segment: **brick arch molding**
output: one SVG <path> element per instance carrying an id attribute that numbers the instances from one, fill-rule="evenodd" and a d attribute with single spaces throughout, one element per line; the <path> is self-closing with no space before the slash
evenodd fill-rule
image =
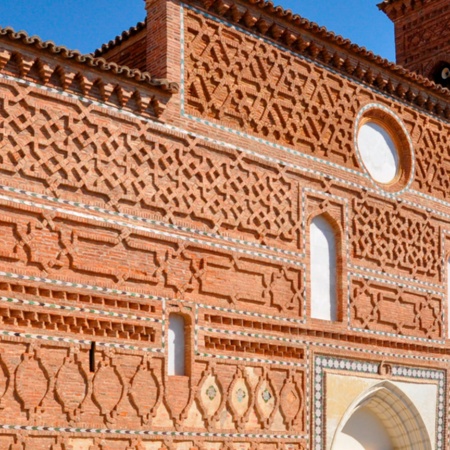
<path id="1" fill-rule="evenodd" d="M 389 382 L 385 381 L 370 388 L 355 400 L 344 415 L 338 427 L 331 446 L 331 450 L 342 450 L 342 434 L 351 420 L 362 411 L 366 411 L 375 418 L 371 426 L 380 426 L 390 441 L 392 450 L 432 450 L 430 439 L 425 425 L 419 412 L 410 399 L 400 388 Z M 361 443 L 361 449 L 373 448 L 375 447 L 366 447 Z M 364 425 L 361 420 L 358 425 Z M 369 430 L 365 429 L 365 434 Z M 380 430 L 377 430 L 378 435 Z"/>

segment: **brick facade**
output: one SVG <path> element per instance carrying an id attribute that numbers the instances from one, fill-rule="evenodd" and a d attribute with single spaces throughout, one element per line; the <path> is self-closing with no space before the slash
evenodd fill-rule
<path id="1" fill-rule="evenodd" d="M 388 0 L 379 5 L 391 19 L 395 25 L 397 63 L 412 71 L 416 72 L 426 77 L 433 77 L 435 69 L 441 62 L 450 63 L 450 52 L 449 48 L 450 36 L 449 26 L 450 16 L 450 4 L 445 0 L 422 0 L 418 1 Z"/>
<path id="2" fill-rule="evenodd" d="M 251 0 L 147 0 L 148 20 L 91 56 L 83 57 L 8 31 L 0 31 L 0 398 L 0 450 L 319 450 L 332 449 L 335 385 L 383 386 L 387 405 L 400 389 L 433 393 L 434 416 L 423 417 L 430 442 L 413 448 L 449 449 L 447 375 L 450 357 L 447 260 L 450 256 L 449 92 L 270 4 Z M 337 322 L 311 318 L 310 223 L 321 214 L 333 224 L 337 242 Z M 382 186 L 371 178 L 358 149 L 358 127 L 370 120 L 384 124 L 396 138 L 401 169 L 394 182 Z M 168 320 L 171 313 L 185 316 L 186 376 L 171 376 L 167 374 Z"/>

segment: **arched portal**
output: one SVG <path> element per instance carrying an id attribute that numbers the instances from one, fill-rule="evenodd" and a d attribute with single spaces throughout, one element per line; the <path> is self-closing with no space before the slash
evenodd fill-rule
<path id="1" fill-rule="evenodd" d="M 391 383 L 384 382 L 375 386 L 366 392 L 352 404 L 343 418 L 336 432 L 331 449 L 338 450 L 432 450 L 429 436 L 422 418 L 414 405 L 404 392 Z"/>

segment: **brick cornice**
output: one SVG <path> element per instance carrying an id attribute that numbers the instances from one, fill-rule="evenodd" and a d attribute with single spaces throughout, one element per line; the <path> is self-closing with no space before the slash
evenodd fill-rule
<path id="1" fill-rule="evenodd" d="M 90 100 L 103 103 L 139 114 L 159 118 L 164 111 L 172 93 L 179 88 L 177 84 L 162 81 L 160 86 L 157 80 L 150 80 L 150 75 L 115 64 L 69 51 L 50 44 L 46 49 L 40 49 L 41 41 L 34 45 L 32 51 L 20 44 L 21 37 L 19 33 L 15 34 L 20 42 L 7 42 L 0 31 L 0 74 L 20 79 L 28 83 L 33 83 L 51 88 L 77 97 L 82 96 Z M 53 57 L 48 57 L 50 52 L 56 53 Z"/>
<path id="2" fill-rule="evenodd" d="M 179 88 L 179 84 L 165 79 L 160 79 L 153 77 L 150 73 L 141 71 L 137 69 L 119 65 L 113 62 L 109 62 L 102 58 L 98 58 L 90 54 L 82 54 L 78 51 L 70 50 L 63 46 L 58 46 L 50 41 L 43 41 L 37 36 L 29 36 L 24 31 L 16 32 L 11 28 L 0 28 L 0 43 L 3 42 L 7 45 L 20 46 L 28 47 L 31 50 L 37 51 L 44 57 L 50 57 L 54 61 L 58 61 L 63 64 L 74 63 L 82 68 L 92 70 L 105 74 L 110 74 L 122 79 L 136 82 L 171 94 L 177 92 Z"/>
<path id="3" fill-rule="evenodd" d="M 393 22 L 406 14 L 424 6 L 425 5 L 430 3 L 436 0 L 385 0 L 379 4 L 378 3 L 378 8 L 384 12 Z"/>

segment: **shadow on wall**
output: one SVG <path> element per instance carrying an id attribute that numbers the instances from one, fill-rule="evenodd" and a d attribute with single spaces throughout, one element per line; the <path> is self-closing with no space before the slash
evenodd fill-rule
<path id="1" fill-rule="evenodd" d="M 419 412 L 406 394 L 399 388 L 388 382 L 382 382 L 368 390 L 352 404 L 343 418 L 337 430 L 331 450 L 432 450 L 429 436 L 425 425 Z"/>

